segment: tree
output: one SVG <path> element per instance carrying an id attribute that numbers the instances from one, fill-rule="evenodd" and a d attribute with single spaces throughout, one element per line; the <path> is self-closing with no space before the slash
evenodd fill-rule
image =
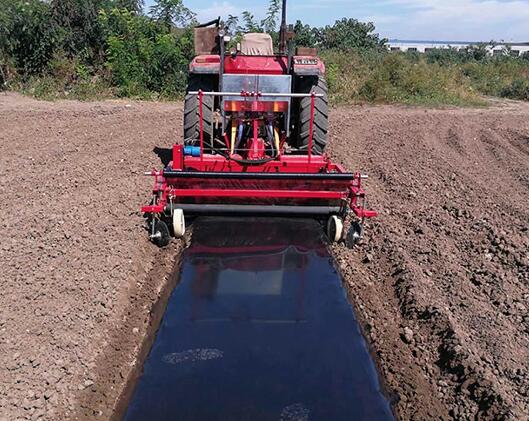
<path id="1" fill-rule="evenodd" d="M 238 17 L 230 14 L 226 20 L 227 21 L 224 21 L 222 26 L 224 27 L 227 34 L 231 36 L 235 36 L 236 35 L 238 31 L 239 19 Z"/>
<path id="2" fill-rule="evenodd" d="M 124 9 L 140 14 L 142 13 L 144 5 L 144 0 L 115 0 L 112 2 L 114 7 L 121 9 Z"/>
<path id="3" fill-rule="evenodd" d="M 243 26 L 238 28 L 238 31 L 241 32 L 247 33 L 252 32 L 263 32 L 263 29 L 255 19 L 254 15 L 248 11 L 244 11 L 243 13 L 242 11 L 242 20 L 244 25 Z"/>
<path id="4" fill-rule="evenodd" d="M 173 97 L 185 90 L 188 65 L 193 53 L 192 36 L 192 31 L 188 29 L 174 31 L 169 27 L 148 17 L 123 9 L 114 8 L 109 11 L 101 11 L 99 19 L 106 38 L 106 67 L 110 70 L 112 77 L 112 82 L 118 89 L 119 95 L 148 97 L 154 92 Z"/>
<path id="5" fill-rule="evenodd" d="M 11 3 L 6 0 L 0 0 L 0 91 L 4 89 L 7 83 L 8 76 L 7 75 L 10 58 L 11 48 L 13 40 L 9 35 L 12 30 L 11 26 L 12 20 L 9 12 Z"/>
<path id="6" fill-rule="evenodd" d="M 15 41 L 12 37 L 8 36 L 12 33 L 13 14 L 12 10 L 13 6 L 13 2 L 6 0 L 0 0 L 0 67 L 3 61 L 5 61 L 9 54 L 12 46 Z"/>
<path id="7" fill-rule="evenodd" d="M 261 27 L 264 32 L 271 34 L 277 31 L 277 23 L 279 14 L 281 10 L 281 0 L 270 0 L 268 10 L 265 18 L 261 22 Z"/>
<path id="8" fill-rule="evenodd" d="M 321 32 L 318 28 L 314 28 L 307 24 L 303 25 L 301 21 L 297 20 L 294 27 L 294 31 L 295 35 L 294 40 L 296 46 L 311 47 L 316 47 L 322 44 L 323 38 L 322 40 Z"/>
<path id="9" fill-rule="evenodd" d="M 357 49 L 376 49 L 383 48 L 387 41 L 380 38 L 378 34 L 374 33 L 375 29 L 374 24 L 370 22 L 366 23 L 360 22 L 356 19 L 348 18 L 344 18 L 337 20 L 333 26 L 327 26 L 322 30 L 323 34 L 323 46 L 328 49 L 346 50 Z"/>
<path id="10" fill-rule="evenodd" d="M 150 9 L 150 14 L 152 18 L 168 27 L 176 26 L 181 27 L 186 27 L 194 21 L 196 15 L 184 5 L 182 0 L 157 0 L 155 4 Z"/>
<path id="11" fill-rule="evenodd" d="M 489 46 L 492 50 L 495 47 L 496 43 L 491 40 L 490 44 L 480 43 L 474 45 L 470 45 L 460 50 L 464 60 L 468 61 L 469 60 L 482 61 L 488 58 L 489 54 L 488 50 Z"/>
<path id="12" fill-rule="evenodd" d="M 99 12 L 105 5 L 104 0 L 52 0 L 51 5 L 52 14 L 55 21 L 61 29 L 63 41 L 63 48 L 68 57 L 74 57 L 91 58 L 102 54 L 103 41 L 102 34 L 98 19 Z"/>
<path id="13" fill-rule="evenodd" d="M 4 23 L 1 25 L 0 34 L 0 50 L 2 54 L 0 65 L 10 57 L 15 67 L 23 73 L 28 74 L 33 74 L 42 72 L 52 57 L 57 47 L 58 33 L 57 28 L 52 20 L 50 7 L 47 3 L 37 0 L 16 0 L 7 5 L 0 4 L 3 11 L 1 19 Z M 6 36 L 1 35 L 6 30 Z"/>

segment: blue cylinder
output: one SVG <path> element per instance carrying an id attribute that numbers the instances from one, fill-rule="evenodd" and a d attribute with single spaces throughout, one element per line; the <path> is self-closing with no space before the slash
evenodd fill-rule
<path id="1" fill-rule="evenodd" d="M 198 146 L 184 146 L 184 154 L 185 156 L 200 157 L 200 147 Z"/>

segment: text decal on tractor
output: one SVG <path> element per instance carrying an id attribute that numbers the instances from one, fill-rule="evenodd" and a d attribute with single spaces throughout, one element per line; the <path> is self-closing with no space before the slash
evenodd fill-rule
<path id="1" fill-rule="evenodd" d="M 355 218 L 347 237 L 352 246 L 362 237 L 363 219 L 376 216 L 376 212 L 365 208 L 365 192 L 362 186 L 363 177 L 359 172 L 349 173 L 342 166 L 332 162 L 325 152 L 328 132 L 328 103 L 324 64 L 311 49 L 293 52 L 293 34 L 286 24 L 286 0 L 283 5 L 279 49 L 275 54 L 271 36 L 263 33 L 245 34 L 237 48 L 226 51 L 228 41 L 218 19 L 195 28 L 195 57 L 190 66 L 189 84 L 184 107 L 184 142 L 173 146 L 172 160 L 164 170 L 147 172 L 155 179 L 152 203 L 141 209 L 149 221 L 150 238 L 161 247 L 167 245 L 170 239 L 169 224 L 177 238 L 185 233 L 185 215 L 206 214 L 264 214 L 313 215 L 326 220 L 327 234 L 331 242 L 344 239 L 343 223 L 350 214 Z"/>

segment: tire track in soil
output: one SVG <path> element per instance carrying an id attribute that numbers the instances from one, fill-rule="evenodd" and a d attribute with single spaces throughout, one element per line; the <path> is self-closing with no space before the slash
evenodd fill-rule
<path id="1" fill-rule="evenodd" d="M 357 306 L 389 386 L 401 397 L 397 409 L 402 419 L 527 419 L 529 415 L 528 382 L 529 308 L 529 263 L 527 231 L 529 192 L 524 182 L 529 172 L 529 163 L 512 144 L 522 142 L 529 132 L 527 103 L 516 107 L 499 107 L 483 110 L 428 110 L 407 107 L 341 108 L 333 110 L 331 154 L 349 167 L 362 169 L 372 176 L 367 185 L 371 205 L 382 214 L 368 225 L 366 240 L 360 250 L 351 251 L 337 245 L 334 249 L 345 275 L 352 299 Z"/>

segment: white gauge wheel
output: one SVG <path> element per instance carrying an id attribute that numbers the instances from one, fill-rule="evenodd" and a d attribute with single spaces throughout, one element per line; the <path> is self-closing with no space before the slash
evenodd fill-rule
<path id="1" fill-rule="evenodd" d="M 185 220 L 184 213 L 182 209 L 174 209 L 173 214 L 173 229 L 175 237 L 176 238 L 180 238 L 184 236 L 185 232 Z"/>
<path id="2" fill-rule="evenodd" d="M 341 240 L 343 232 L 343 221 L 337 215 L 333 215 L 328 219 L 327 229 L 327 233 L 328 237 L 331 242 L 337 242 Z"/>

